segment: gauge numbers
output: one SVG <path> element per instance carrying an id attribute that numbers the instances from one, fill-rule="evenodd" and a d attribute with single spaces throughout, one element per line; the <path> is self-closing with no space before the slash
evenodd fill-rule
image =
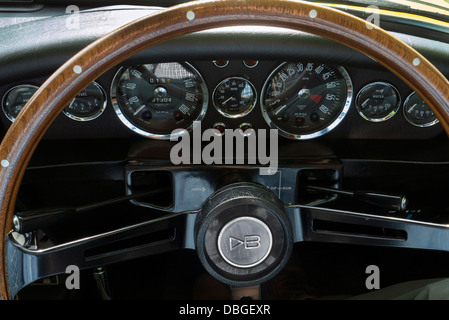
<path id="1" fill-rule="evenodd" d="M 38 89 L 37 86 L 26 84 L 22 84 L 24 85 L 19 85 L 12 88 L 7 91 L 3 98 L 2 103 L 2 108 L 5 115 L 12 123 L 16 118 L 25 105 L 30 99 L 33 95 Z"/>
<path id="2" fill-rule="evenodd" d="M 107 104 L 106 94 L 103 88 L 96 82 L 92 82 L 92 83 L 80 92 L 72 101 L 69 106 L 64 109 L 63 112 L 66 116 L 74 120 L 79 121 L 89 121 L 98 118 L 103 112 Z"/>
<path id="3" fill-rule="evenodd" d="M 415 92 L 411 93 L 404 103 L 404 109 L 403 107 L 404 116 L 409 123 L 415 126 L 420 127 L 427 127 L 432 126 L 438 123 L 439 121 L 436 116 L 433 112 L 421 97 Z"/>
<path id="4" fill-rule="evenodd" d="M 238 118 L 247 115 L 254 107 L 257 99 L 256 95 L 256 91 L 252 83 L 244 78 L 238 77 L 232 77 L 224 80 L 218 84 L 213 93 L 213 102 L 216 109 L 224 116 L 230 118 Z"/>
<path id="5" fill-rule="evenodd" d="M 361 89 L 356 98 L 356 107 L 360 115 L 366 120 L 373 122 L 380 122 L 388 120 L 396 114 L 400 106 L 401 102 L 400 95 L 397 89 L 389 83 L 381 82 L 375 82 L 367 85 Z"/>
<path id="6" fill-rule="evenodd" d="M 170 139 L 173 129 L 190 129 L 195 121 L 199 121 L 204 117 L 208 103 L 208 93 L 204 81 L 198 72 L 188 63 L 167 63 L 147 64 L 121 68 L 115 76 L 111 89 L 112 103 L 115 111 L 123 123 L 138 134 L 155 139 Z M 182 134 L 180 130 L 178 135 Z"/>
<path id="7" fill-rule="evenodd" d="M 273 128 L 277 129 L 280 134 L 291 139 L 309 139 L 321 136 L 336 127 L 343 119 L 347 113 L 352 99 L 352 83 L 348 74 L 344 68 L 311 62 L 307 63 L 300 62 L 298 63 L 283 63 L 270 75 L 264 86 L 261 97 L 261 106 L 263 115 L 267 123 Z"/>

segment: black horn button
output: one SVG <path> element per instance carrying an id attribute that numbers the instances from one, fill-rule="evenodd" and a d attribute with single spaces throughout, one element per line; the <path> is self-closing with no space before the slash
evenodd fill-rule
<path id="1" fill-rule="evenodd" d="M 207 200 L 198 216 L 196 224 L 196 242 L 198 254 L 203 265 L 209 273 L 222 282 L 235 286 L 246 286 L 259 284 L 268 280 L 278 273 L 289 259 L 291 249 L 293 241 L 290 223 L 283 205 L 273 193 L 262 186 L 250 183 L 236 183 L 225 187 L 216 192 Z"/>

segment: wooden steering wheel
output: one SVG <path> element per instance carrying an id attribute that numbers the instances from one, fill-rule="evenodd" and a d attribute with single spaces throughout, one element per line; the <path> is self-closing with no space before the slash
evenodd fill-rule
<path id="1" fill-rule="evenodd" d="M 144 49 L 161 42 L 183 35 L 216 27 L 239 25 L 259 25 L 281 27 L 307 32 L 339 42 L 360 52 L 374 59 L 395 74 L 420 95 L 434 112 L 447 132 L 449 132 L 449 82 L 433 65 L 414 49 L 378 27 L 358 18 L 334 9 L 301 1 L 279 0 L 208 0 L 193 2 L 172 7 L 147 17 L 132 22 L 99 39 L 83 49 L 61 67 L 46 81 L 29 101 L 12 125 L 3 139 L 0 149 L 0 234 L 0 299 L 11 299 L 7 278 L 6 247 L 6 238 L 11 229 L 16 199 L 21 181 L 30 158 L 42 137 L 51 124 L 69 102 L 85 87 L 99 76 L 114 66 Z"/>

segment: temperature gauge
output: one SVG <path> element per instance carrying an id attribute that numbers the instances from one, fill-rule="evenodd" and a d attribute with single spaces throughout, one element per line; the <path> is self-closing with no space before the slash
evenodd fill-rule
<path id="1" fill-rule="evenodd" d="M 390 84 L 382 82 L 376 82 L 367 85 L 361 89 L 356 98 L 356 107 L 360 115 L 366 120 L 374 122 L 379 122 L 387 120 L 394 116 L 399 108 L 401 101 L 400 96 L 396 88 Z"/>
<path id="2" fill-rule="evenodd" d="M 428 127 L 433 125 L 439 122 L 436 116 L 421 97 L 415 92 L 411 93 L 404 103 L 404 115 L 407 121 L 411 124 L 418 127 Z"/>

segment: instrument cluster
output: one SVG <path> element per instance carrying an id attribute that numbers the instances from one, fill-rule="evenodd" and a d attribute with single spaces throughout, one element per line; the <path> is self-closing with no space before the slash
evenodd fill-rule
<path id="1" fill-rule="evenodd" d="M 422 128 L 438 125 L 438 119 L 420 96 L 413 92 L 404 98 L 394 84 L 382 79 L 365 83 L 356 87 L 345 67 L 310 61 L 285 62 L 274 64 L 262 79 L 248 75 L 245 70 L 257 69 L 260 61 L 252 60 L 242 61 L 243 71 L 239 73 L 224 73 L 221 79 L 219 71 L 228 68 L 229 60 L 214 60 L 209 65 L 217 70 L 208 70 L 207 74 L 215 74 L 216 80 L 208 81 L 194 64 L 186 62 L 167 62 L 124 65 L 114 71 L 106 89 L 97 82 L 90 83 L 64 110 L 63 114 L 74 121 L 89 122 L 100 118 L 109 106 L 124 126 L 142 136 L 153 139 L 168 140 L 191 130 L 195 123 L 202 121 L 214 109 L 212 126 L 224 135 L 228 122 L 238 120 L 243 131 L 250 128 L 261 129 L 260 122 L 256 127 L 251 120 L 255 113 L 262 119 L 266 128 L 276 129 L 281 136 L 294 140 L 304 140 L 316 138 L 326 134 L 339 126 L 352 107 L 363 121 L 371 123 L 387 122 L 395 116 L 403 117 L 410 126 Z M 3 114 L 12 123 L 30 98 L 39 88 L 36 84 L 22 83 L 11 87 L 5 91 L 1 102 Z"/>

